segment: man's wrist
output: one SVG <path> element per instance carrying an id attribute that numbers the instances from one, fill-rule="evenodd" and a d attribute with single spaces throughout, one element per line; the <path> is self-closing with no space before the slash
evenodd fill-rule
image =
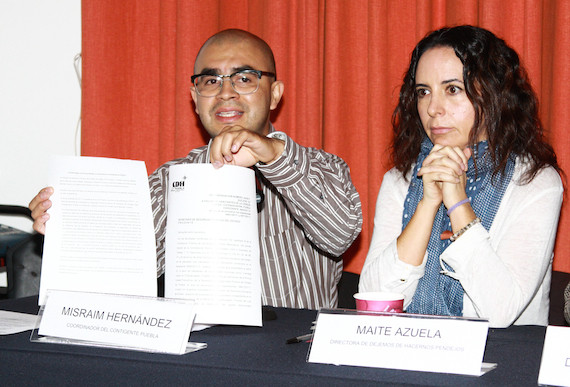
<path id="1" fill-rule="evenodd" d="M 267 136 L 270 141 L 272 147 L 274 151 L 273 154 L 275 155 L 270 161 L 264 162 L 260 160 L 256 165 L 259 166 L 270 165 L 276 161 L 282 156 L 285 149 L 286 140 L 287 136 L 281 132 L 273 132 L 267 135 Z"/>
<path id="2" fill-rule="evenodd" d="M 278 159 L 280 158 L 283 153 L 285 146 L 285 141 L 277 138 L 270 138 L 271 143 L 272 141 L 272 146 L 274 150 L 274 158 L 270 161 L 265 164 L 270 164 L 274 162 Z"/>

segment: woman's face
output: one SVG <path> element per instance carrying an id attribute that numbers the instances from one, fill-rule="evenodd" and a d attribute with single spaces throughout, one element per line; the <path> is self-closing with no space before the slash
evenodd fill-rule
<path id="1" fill-rule="evenodd" d="M 416 72 L 417 109 L 424 129 L 433 144 L 446 145 L 463 149 L 469 144 L 469 135 L 475 121 L 475 110 L 465 91 L 465 86 L 463 76 L 463 65 L 451 47 L 436 47 L 428 50 L 420 57 Z"/>

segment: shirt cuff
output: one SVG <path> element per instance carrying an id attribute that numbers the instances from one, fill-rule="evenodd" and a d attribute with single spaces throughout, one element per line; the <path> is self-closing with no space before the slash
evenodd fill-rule
<path id="1" fill-rule="evenodd" d="M 453 278 L 458 279 L 455 273 L 461 272 L 468 263 L 476 250 L 489 239 L 489 234 L 481 223 L 475 225 L 468 230 L 455 241 L 448 246 L 441 255 L 439 258 L 453 268 L 454 272 L 445 273 Z"/>
<path id="2" fill-rule="evenodd" d="M 388 247 L 386 252 L 388 257 L 392 258 L 386 261 L 386 266 L 380 269 L 387 273 L 391 272 L 391 278 L 395 279 L 391 284 L 387 284 L 387 287 L 397 287 L 409 282 L 419 280 L 425 274 L 425 266 L 427 259 L 427 251 L 422 262 L 419 266 L 414 266 L 400 260 L 397 249 L 397 239 L 392 241 Z"/>
<path id="3" fill-rule="evenodd" d="M 309 161 L 304 159 L 306 152 L 303 152 L 303 147 L 296 143 L 288 136 L 282 132 L 272 132 L 267 137 L 279 139 L 285 142 L 284 150 L 280 156 L 270 164 L 265 164 L 259 163 L 255 165 L 263 175 L 275 185 L 283 186 L 291 186 L 303 179 L 308 172 Z"/>

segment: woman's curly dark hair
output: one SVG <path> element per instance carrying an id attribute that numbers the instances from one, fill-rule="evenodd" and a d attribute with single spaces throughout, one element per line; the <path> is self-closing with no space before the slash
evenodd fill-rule
<path id="1" fill-rule="evenodd" d="M 466 93 L 475 110 L 475 121 L 469 136 L 469 145 L 474 145 L 482 133 L 486 133 L 492 159 L 495 165 L 493 176 L 503 172 L 509 157 L 513 155 L 523 157 L 531 164 L 522 179 L 523 183 L 529 183 L 542 168 L 550 166 L 561 172 L 553 149 L 544 136 L 542 125 L 538 116 L 538 100 L 528 80 L 526 72 L 521 66 L 517 53 L 502 40 L 489 31 L 478 27 L 466 25 L 449 28 L 443 28 L 430 33 L 418 43 L 413 52 L 400 92 L 398 105 L 393 113 L 392 122 L 394 134 L 391 159 L 395 167 L 405 176 L 418 156 L 425 134 L 418 112 L 415 79 L 418 62 L 423 53 L 432 48 L 439 47 L 451 47 L 463 65 L 463 74 Z"/>

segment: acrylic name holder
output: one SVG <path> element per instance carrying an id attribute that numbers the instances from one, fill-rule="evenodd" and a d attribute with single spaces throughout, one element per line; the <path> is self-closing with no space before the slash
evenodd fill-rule
<path id="1" fill-rule="evenodd" d="M 546 332 L 538 382 L 539 385 L 563 386 L 570 387 L 570 327 L 552 326 L 548 326 Z"/>
<path id="2" fill-rule="evenodd" d="M 396 369 L 461 374 L 479 376 L 497 365 L 491 365 L 488 370 L 482 364 L 488 329 L 488 320 L 402 314 L 392 314 L 380 312 L 364 312 L 348 310 L 321 309 L 318 316 L 316 327 L 307 362 Z"/>
<path id="3" fill-rule="evenodd" d="M 116 348 L 175 354 L 183 354 L 205 348 L 207 344 L 199 343 L 187 343 L 195 315 L 192 301 L 166 299 L 160 298 L 50 290 L 47 294 L 46 303 L 40 310 L 37 328 L 32 333 L 31 341 Z"/>

